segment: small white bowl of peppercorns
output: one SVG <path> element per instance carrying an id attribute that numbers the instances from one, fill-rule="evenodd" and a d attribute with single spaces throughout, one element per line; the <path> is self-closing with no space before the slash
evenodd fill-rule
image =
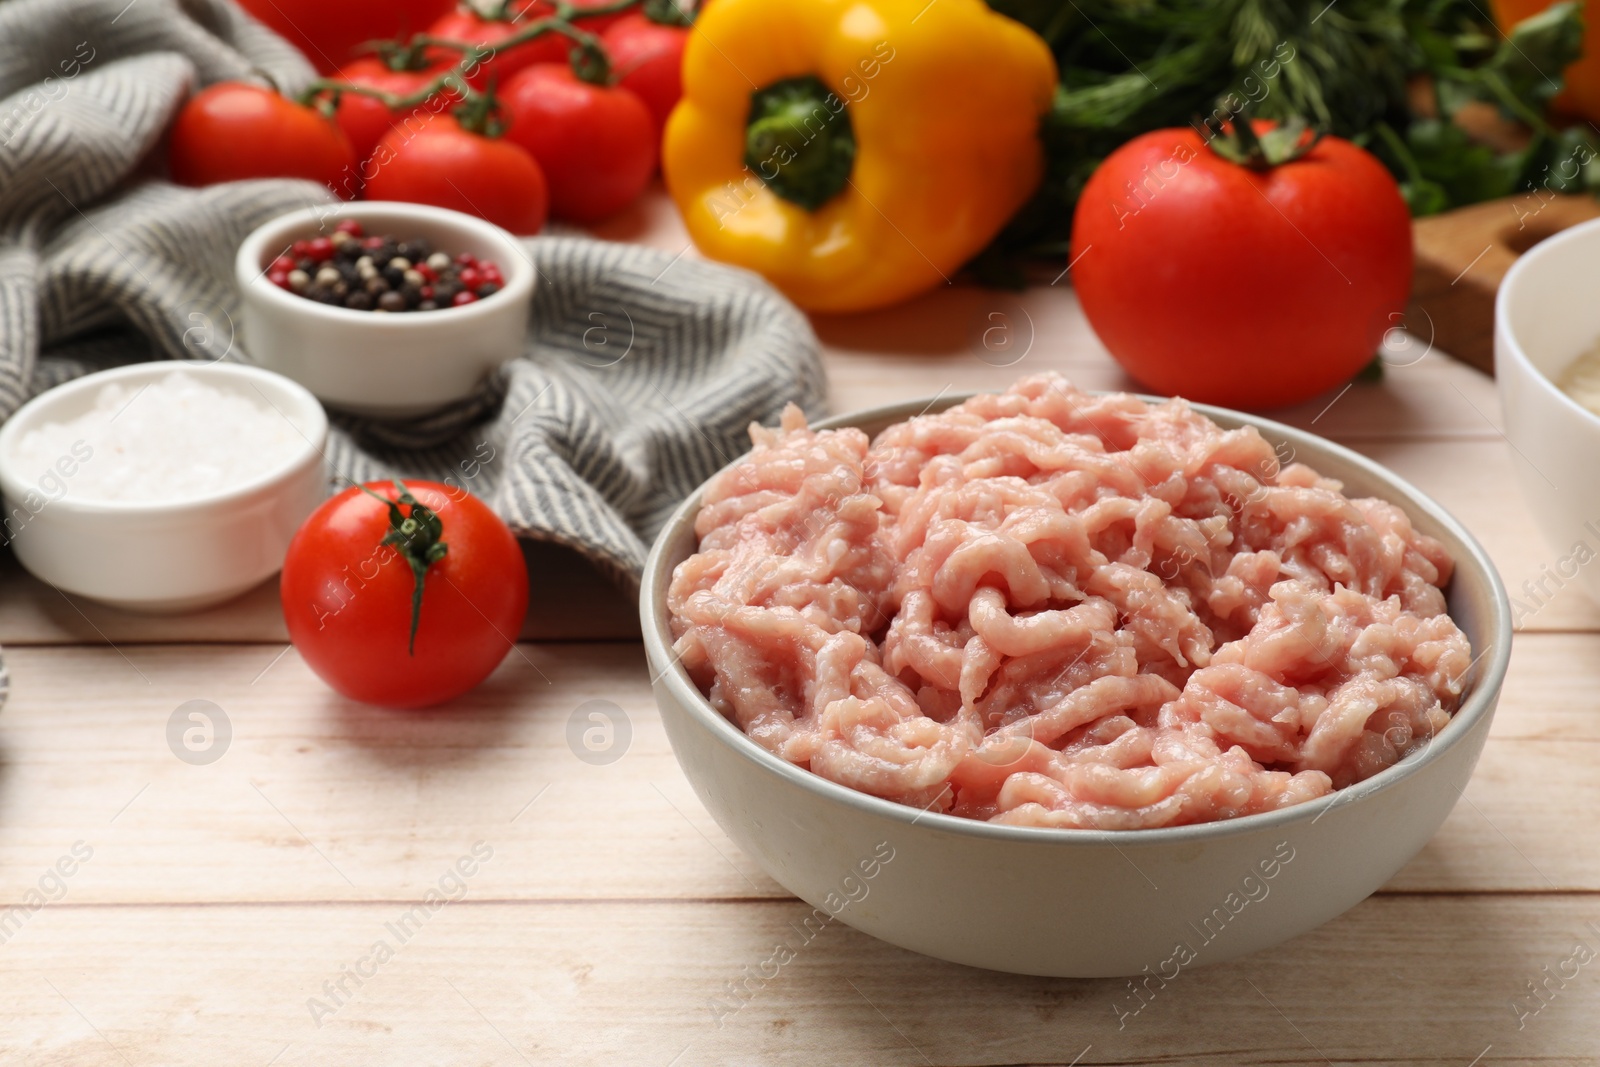
<path id="1" fill-rule="evenodd" d="M 283 215 L 258 228 L 242 241 L 235 263 L 242 299 L 242 344 L 253 362 L 300 382 L 325 403 L 357 413 L 400 417 L 434 410 L 470 395 L 490 372 L 523 353 L 535 270 L 527 247 L 507 231 L 475 217 L 445 209 L 408 203 L 369 201 L 320 206 Z"/>

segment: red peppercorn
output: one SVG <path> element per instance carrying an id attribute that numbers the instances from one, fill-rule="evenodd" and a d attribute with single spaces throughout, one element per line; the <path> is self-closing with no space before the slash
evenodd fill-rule
<path id="1" fill-rule="evenodd" d="M 476 267 L 466 266 L 459 271 L 458 279 L 461 285 L 468 289 L 475 289 L 485 281 L 482 274 Z"/>
<path id="2" fill-rule="evenodd" d="M 289 256 L 279 256 L 273 260 L 268 269 L 273 272 L 282 272 L 285 274 L 295 268 L 296 264 L 294 259 Z"/>
<path id="3" fill-rule="evenodd" d="M 477 265 L 478 261 L 474 254 L 464 252 L 457 255 L 455 259 L 456 263 L 464 267 Z"/>
<path id="4" fill-rule="evenodd" d="M 500 286 L 504 285 L 504 279 L 502 274 L 498 267 L 491 264 L 482 268 L 481 272 L 484 283 Z"/>
<path id="5" fill-rule="evenodd" d="M 347 219 L 340 222 L 336 225 L 336 230 L 350 235 L 354 237 L 361 237 L 364 232 L 360 223 L 352 219 Z"/>
<path id="6" fill-rule="evenodd" d="M 435 291 L 433 285 L 424 285 L 419 288 L 419 294 L 422 300 L 430 300 L 435 296 Z"/>
<path id="7" fill-rule="evenodd" d="M 321 262 L 332 258 L 336 248 L 330 238 L 318 237 L 307 242 L 305 253 L 308 257 L 316 261 Z"/>
<path id="8" fill-rule="evenodd" d="M 385 239 L 381 236 L 375 235 L 367 237 L 362 240 L 362 246 L 369 250 L 376 250 L 382 247 Z"/>
<path id="9" fill-rule="evenodd" d="M 479 299 L 475 294 L 469 291 L 460 291 L 453 298 L 451 303 L 455 306 L 461 306 L 475 302 Z"/>
<path id="10" fill-rule="evenodd" d="M 290 286 L 288 280 L 289 270 L 284 270 L 272 269 L 267 275 L 268 280 L 273 284 L 286 289 Z"/>
<path id="11" fill-rule="evenodd" d="M 429 282 L 436 281 L 438 277 L 437 272 L 430 267 L 425 263 L 417 263 L 414 268 L 422 277 Z"/>
<path id="12" fill-rule="evenodd" d="M 308 255 L 308 247 L 310 242 L 306 240 L 295 240 L 291 247 L 291 255 L 297 259 Z"/>

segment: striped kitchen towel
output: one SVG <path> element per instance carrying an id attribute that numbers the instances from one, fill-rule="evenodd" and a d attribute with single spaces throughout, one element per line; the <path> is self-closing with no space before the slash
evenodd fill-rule
<path id="1" fill-rule="evenodd" d="M 251 359 L 232 334 L 239 304 L 231 266 L 237 245 L 250 230 L 280 213 L 331 199 L 321 186 L 286 180 L 239 182 L 199 189 L 178 188 L 162 178 L 162 135 L 177 109 L 196 86 L 261 70 L 290 92 L 314 76 L 304 57 L 226 0 L 8 0 L 0 5 L 0 387 L 0 420 L 29 397 L 69 378 L 116 363 L 162 358 Z M 383 422 L 330 412 L 335 429 L 329 455 L 334 484 L 398 476 L 450 480 L 484 498 L 524 537 L 558 542 L 576 548 L 626 589 L 635 588 L 649 542 L 677 500 L 746 447 L 750 421 L 771 421 L 789 400 L 818 415 L 826 389 L 813 333 L 802 314 L 753 274 L 632 246 L 564 236 L 531 238 L 526 245 L 539 273 L 527 346 L 471 399 L 425 418 Z"/>

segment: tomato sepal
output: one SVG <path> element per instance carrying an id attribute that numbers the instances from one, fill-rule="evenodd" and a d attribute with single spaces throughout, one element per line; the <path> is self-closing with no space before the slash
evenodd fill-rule
<path id="1" fill-rule="evenodd" d="M 614 84 L 614 73 L 608 53 L 598 37 L 577 42 L 569 54 L 569 63 L 574 74 L 579 80 L 591 84 L 608 87 Z"/>
<path id="2" fill-rule="evenodd" d="M 394 480 L 398 498 L 392 500 L 363 485 L 357 487 L 384 503 L 388 511 L 390 527 L 379 544 L 394 547 L 411 569 L 413 578 L 412 612 L 408 644 L 408 655 L 414 656 L 426 576 L 430 567 L 446 556 L 449 547 L 442 541 L 443 525 L 438 515 L 416 498 L 399 480 Z M 401 506 L 409 507 L 409 514 L 402 513 Z"/>
<path id="3" fill-rule="evenodd" d="M 687 10 L 674 0 L 644 0 L 640 11 L 651 21 L 660 25 L 687 28 L 694 24 L 695 5 L 691 4 Z"/>
<path id="4" fill-rule="evenodd" d="M 502 114 L 501 103 L 495 92 L 495 78 L 491 77 L 490 82 L 481 93 L 468 90 L 465 102 L 451 112 L 463 131 L 493 139 L 503 137 L 507 125 Z"/>
<path id="5" fill-rule="evenodd" d="M 422 43 L 412 39 L 376 39 L 365 42 L 354 50 L 356 55 L 374 55 L 393 73 L 417 73 L 425 71 L 434 65 Z"/>
<path id="6" fill-rule="evenodd" d="M 1207 146 L 1217 155 L 1229 161 L 1258 171 L 1267 170 L 1293 162 L 1307 155 L 1318 145 L 1328 131 L 1320 126 L 1310 126 L 1302 119 L 1296 118 L 1286 123 L 1257 131 L 1252 121 L 1242 114 L 1236 114 L 1225 123 L 1214 117 L 1205 122 L 1210 134 L 1206 139 Z"/>

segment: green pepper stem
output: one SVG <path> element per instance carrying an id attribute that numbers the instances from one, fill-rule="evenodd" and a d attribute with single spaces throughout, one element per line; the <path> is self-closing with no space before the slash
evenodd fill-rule
<path id="1" fill-rule="evenodd" d="M 744 164 L 778 196 L 809 210 L 815 210 L 841 192 L 849 182 L 857 147 L 847 104 L 818 78 L 809 75 L 781 80 L 753 93 L 746 131 Z"/>

